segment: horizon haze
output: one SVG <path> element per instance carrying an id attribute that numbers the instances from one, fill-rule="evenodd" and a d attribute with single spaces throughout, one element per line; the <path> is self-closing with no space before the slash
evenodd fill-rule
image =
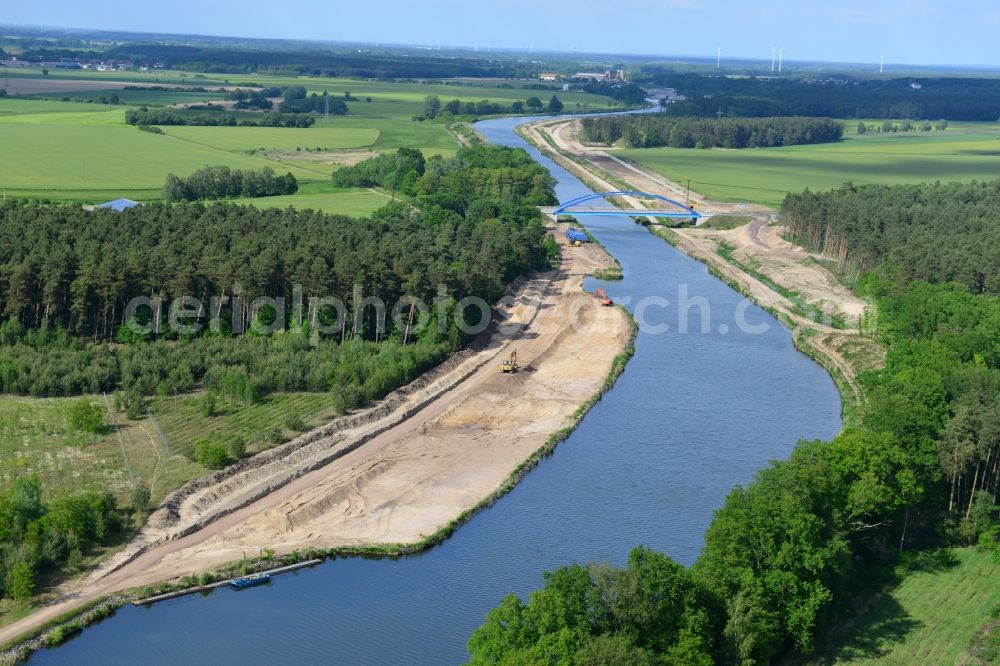
<path id="1" fill-rule="evenodd" d="M 227 6 L 176 0 L 173 11 L 153 16 L 120 2 L 75 3 L 64 0 L 12 5 L 3 20 L 8 26 L 139 32 L 229 37 L 387 43 L 487 49 L 517 49 L 647 56 L 713 58 L 721 46 L 723 59 L 770 59 L 773 48 L 783 49 L 785 62 L 878 63 L 884 53 L 887 65 L 1000 67 L 1000 55 L 989 46 L 1000 25 L 1000 10 L 972 0 L 945 3 L 914 0 L 889 0 L 880 4 L 853 0 L 800 4 L 789 0 L 763 0 L 753 5 L 720 0 L 622 0 L 614 12 L 591 0 L 577 2 L 512 0 L 503 7 L 439 0 L 428 5 L 389 0 L 331 8 L 313 0 L 297 3 L 295 13 L 258 0 L 243 3 L 238 14 Z M 942 40 L 942 34 L 964 34 L 963 40 Z"/>

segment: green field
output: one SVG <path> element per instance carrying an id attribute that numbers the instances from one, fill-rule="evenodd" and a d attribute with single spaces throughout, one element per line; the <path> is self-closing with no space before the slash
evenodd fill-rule
<path id="1" fill-rule="evenodd" d="M 239 200 L 236 203 L 248 203 L 261 208 L 285 208 L 291 206 L 297 208 L 310 208 L 329 213 L 360 217 L 369 215 L 375 210 L 391 202 L 391 195 L 367 189 L 348 189 L 336 188 L 325 182 L 305 183 L 296 194 Z"/>
<path id="2" fill-rule="evenodd" d="M 0 485 L 6 487 L 16 474 L 38 474 L 46 497 L 51 498 L 87 490 L 111 490 L 124 506 L 129 503 L 133 482 L 149 486 L 155 502 L 187 481 L 205 474 L 205 468 L 178 455 L 172 455 L 157 431 L 148 420 L 128 421 L 122 412 L 115 415 L 120 428 L 117 433 L 110 428 L 104 435 L 93 435 L 77 432 L 70 427 L 67 417 L 68 407 L 78 398 L 61 398 L 39 399 L 4 395 L 0 400 Z M 105 405 L 102 396 L 91 396 L 92 400 Z"/>
<path id="3" fill-rule="evenodd" d="M 46 113 L 101 112 L 107 111 L 109 107 L 102 105 L 71 102 L 64 102 L 24 98 L 6 97 L 0 99 L 0 117 L 7 117 L 15 115 L 37 115 Z M 9 122 L 9 118 L 4 119 Z"/>
<path id="4" fill-rule="evenodd" d="M 714 200 L 751 202 L 774 206 L 780 203 L 786 193 L 806 189 L 827 190 L 839 187 L 846 182 L 895 184 L 934 181 L 955 181 L 988 180 L 1000 177 L 1000 123 L 958 123 L 943 132 L 878 135 L 849 135 L 840 143 L 757 149 L 727 150 L 704 150 L 669 148 L 615 149 L 614 154 L 650 168 L 670 179 L 685 184 L 689 178 L 691 189 Z"/>
<path id="5" fill-rule="evenodd" d="M 241 127 L 203 127 L 193 126 L 163 127 L 164 134 L 193 143 L 225 151 L 240 152 L 257 149 L 262 150 L 291 150 L 307 148 L 329 150 L 370 146 L 378 139 L 380 131 L 372 128 L 346 127 L 331 123 L 307 128 Z"/>
<path id="6" fill-rule="evenodd" d="M 27 192 L 37 192 L 53 198 L 73 199 L 79 190 L 102 190 L 109 194 L 126 193 L 141 200 L 158 198 L 168 172 L 185 175 L 203 166 L 220 164 L 242 169 L 257 169 L 269 165 L 266 161 L 243 154 L 231 153 L 166 136 L 143 132 L 133 127 L 104 127 L 98 126 L 0 123 L 0 145 L 7 147 L 0 155 L 0 178 L 9 195 L 22 196 Z M 303 172 L 295 175 L 310 178 L 309 173 Z"/>
<path id="7" fill-rule="evenodd" d="M 10 71 L 12 84 L 28 85 L 35 79 L 54 90 L 62 80 L 70 87 L 77 82 L 126 82 L 196 86 L 238 85 L 250 82 L 276 87 L 301 84 L 311 93 L 327 92 L 338 97 L 350 92 L 359 101 L 349 101 L 349 115 L 318 119 L 312 128 L 224 127 L 163 127 L 164 135 L 142 132 L 123 123 L 126 107 L 15 96 L 0 99 L 0 187 L 8 196 L 70 202 L 94 203 L 121 197 L 142 201 L 159 200 L 163 183 L 169 172 L 184 176 L 206 165 L 223 165 L 238 169 L 272 168 L 292 171 L 304 186 L 299 194 L 270 201 L 259 200 L 260 205 L 314 207 L 331 212 L 362 215 L 384 204 L 384 196 L 365 190 L 348 192 L 319 188 L 339 163 L 338 150 L 393 151 L 401 147 L 419 148 L 428 155 L 451 156 L 460 146 L 441 124 L 411 119 L 423 111 L 425 96 L 436 95 L 443 100 L 510 102 L 536 96 L 546 101 L 553 91 L 524 89 L 525 82 L 478 82 L 471 84 L 369 81 L 314 77 L 284 77 L 245 75 L 195 75 L 170 71 L 136 72 L 53 71 L 45 78 L 37 68 Z M 128 105 L 218 101 L 221 93 L 127 90 L 100 87 L 78 92 L 44 92 L 39 95 L 85 100 L 115 94 Z M 557 93 L 568 110 L 606 108 L 612 100 L 588 93 Z M 239 117 L 256 118 L 261 114 L 241 112 Z"/>
<path id="8" fill-rule="evenodd" d="M 219 100 L 223 96 L 218 92 L 197 92 L 178 90 L 159 90 L 139 89 L 127 90 L 119 88 L 113 88 L 104 90 L 94 90 L 59 93 L 45 93 L 46 97 L 58 96 L 67 97 L 73 100 L 95 100 L 102 96 L 109 98 L 113 95 L 117 95 L 122 104 L 158 106 L 167 106 L 175 104 L 207 103 Z"/>
<path id="9" fill-rule="evenodd" d="M 121 411 L 115 414 L 118 432 L 109 427 L 105 435 L 92 435 L 75 431 L 70 427 L 67 416 L 69 407 L 77 398 L 51 398 L 41 399 L 13 396 L 0 396 L 0 486 L 7 487 L 16 475 L 38 473 L 47 498 L 80 491 L 111 489 L 123 504 L 130 502 L 132 482 L 150 486 L 154 503 L 186 482 L 210 471 L 184 456 L 199 438 L 221 439 L 225 436 L 238 435 L 246 439 L 248 453 L 255 453 L 292 438 L 298 433 L 285 426 L 287 414 L 297 414 L 309 428 L 321 426 L 335 416 L 331 395 L 327 393 L 276 393 L 267 395 L 257 405 L 220 404 L 214 416 L 204 417 L 199 409 L 198 393 L 178 397 L 160 399 L 153 404 L 154 418 L 130 421 Z M 104 404 L 102 396 L 91 396 L 92 400 Z"/>
<path id="10" fill-rule="evenodd" d="M 930 567 L 907 575 L 895 589 L 876 598 L 868 609 L 851 622 L 851 627 L 843 632 L 846 638 L 839 642 L 839 648 L 817 663 L 841 663 L 859 666 L 866 665 L 954 664 L 963 663 L 963 654 L 1000 603 L 1000 566 L 991 553 L 972 548 L 954 550 L 954 562 Z"/>
<path id="11" fill-rule="evenodd" d="M 368 213 L 387 202 L 384 196 L 365 190 L 346 192 L 325 186 L 334 165 L 298 158 L 300 154 L 315 155 L 315 151 L 333 151 L 356 148 L 387 149 L 424 139 L 429 153 L 449 154 L 458 147 L 441 126 L 409 128 L 411 121 L 388 120 L 389 136 L 357 118 L 343 118 L 306 129 L 229 127 L 167 127 L 161 135 L 141 131 L 124 123 L 124 108 L 85 104 L 4 98 L 0 100 L 0 160 L 0 186 L 8 196 L 94 203 L 121 197 L 142 201 L 159 200 L 163 183 L 169 172 L 184 176 L 206 165 L 224 165 L 237 169 L 260 169 L 264 167 L 293 172 L 302 184 L 301 198 L 281 197 L 274 201 L 258 200 L 262 205 L 315 207 L 329 212 L 355 215 Z"/>
<path id="12" fill-rule="evenodd" d="M 206 438 L 215 441 L 223 441 L 226 437 L 239 436 L 246 440 L 248 454 L 258 452 L 295 437 L 299 431 L 287 428 L 286 421 L 291 414 L 301 417 L 307 429 L 319 427 L 336 417 L 332 394 L 303 392 L 268 394 L 257 404 L 220 403 L 215 415 L 206 418 L 200 410 L 200 392 L 159 400 L 153 407 L 154 418 L 173 452 L 183 454 L 192 450 L 199 439 Z"/>

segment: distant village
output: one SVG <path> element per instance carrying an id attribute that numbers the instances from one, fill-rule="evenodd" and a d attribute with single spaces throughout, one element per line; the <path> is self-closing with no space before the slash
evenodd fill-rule
<path id="1" fill-rule="evenodd" d="M 162 69 L 166 66 L 160 62 L 151 67 L 147 65 L 137 66 L 130 60 L 89 60 L 83 59 L 68 61 L 46 61 L 24 60 L 13 57 L 8 59 L 0 60 L 0 65 L 8 67 L 39 67 L 53 69 L 80 70 L 92 70 L 100 72 L 129 71 L 148 71 L 152 69 Z"/>

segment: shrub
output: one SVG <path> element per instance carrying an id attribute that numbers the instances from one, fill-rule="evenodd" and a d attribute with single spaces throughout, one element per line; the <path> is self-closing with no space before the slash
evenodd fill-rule
<path id="1" fill-rule="evenodd" d="M 194 458 L 196 462 L 210 469 L 219 469 L 225 466 L 228 461 L 228 454 L 227 449 L 223 444 L 212 442 L 206 439 L 202 439 L 195 443 L 194 454 Z"/>
<path id="2" fill-rule="evenodd" d="M 8 592 L 9 596 L 18 601 L 24 601 L 30 599 L 33 594 L 35 586 L 35 573 L 30 563 L 26 561 L 20 561 L 13 565 L 8 574 Z"/>
<path id="3" fill-rule="evenodd" d="M 133 488 L 132 495 L 132 507 L 136 512 L 141 513 L 147 510 L 150 503 L 151 495 L 149 487 L 142 484 L 138 484 Z"/>
<path id="4" fill-rule="evenodd" d="M 199 408 L 202 415 L 206 417 L 210 417 L 216 415 L 216 405 L 217 403 L 215 393 L 211 391 L 206 391 L 199 400 Z"/>
<path id="5" fill-rule="evenodd" d="M 98 434 L 102 432 L 105 426 L 104 409 L 103 407 L 87 398 L 80 398 L 70 406 L 68 415 L 70 424 L 75 430 L 94 434 Z"/>
<path id="6" fill-rule="evenodd" d="M 244 438 L 238 436 L 232 440 L 231 440 L 228 446 L 229 454 L 234 460 L 242 459 L 246 453 L 246 442 Z"/>
<path id="7" fill-rule="evenodd" d="M 292 413 L 287 414 L 284 423 L 285 427 L 290 430 L 298 432 L 304 432 L 307 428 L 300 414 L 292 412 Z"/>
<path id="8" fill-rule="evenodd" d="M 145 402 L 141 393 L 137 389 L 133 388 L 125 392 L 122 401 L 128 419 L 133 420 L 140 418 L 145 410 Z"/>

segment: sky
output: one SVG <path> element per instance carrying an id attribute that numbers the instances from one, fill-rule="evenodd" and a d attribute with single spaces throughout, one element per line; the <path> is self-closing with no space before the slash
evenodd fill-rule
<path id="1" fill-rule="evenodd" d="M 479 0 L 297 0 L 288 3 L 256 0 L 229 1 L 175 0 L 166 3 L 111 2 L 99 0 L 36 0 L 8 3 L 0 15 L 1 24 L 272 38 L 290 38 L 451 46 L 507 47 L 607 53 L 714 56 L 718 46 L 724 49 L 722 57 L 769 59 L 773 48 L 782 48 L 786 59 L 877 63 L 883 52 L 888 64 L 1000 65 L 1000 0 Z"/>

